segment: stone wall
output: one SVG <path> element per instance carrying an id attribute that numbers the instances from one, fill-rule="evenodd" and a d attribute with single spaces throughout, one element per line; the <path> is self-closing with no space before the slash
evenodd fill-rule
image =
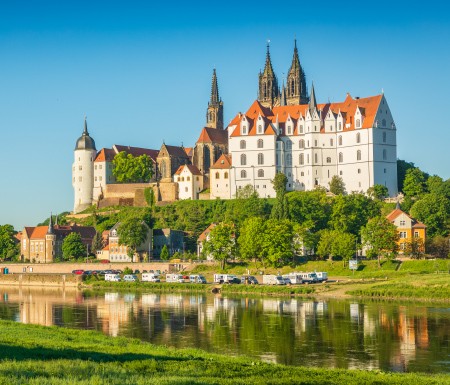
<path id="1" fill-rule="evenodd" d="M 82 281 L 81 275 L 65 274 L 38 274 L 22 273 L 20 274 L 14 274 L 0 275 L 0 285 L 5 286 L 29 286 L 40 287 L 44 286 L 51 287 L 59 287 L 63 288 L 68 287 L 77 287 Z"/>

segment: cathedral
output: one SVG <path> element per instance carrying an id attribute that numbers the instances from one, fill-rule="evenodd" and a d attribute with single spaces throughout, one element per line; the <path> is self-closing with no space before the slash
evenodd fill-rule
<path id="1" fill-rule="evenodd" d="M 157 201 L 172 201 L 180 199 L 232 199 L 240 189 L 250 184 L 261 197 L 275 197 L 275 192 L 271 182 L 277 173 L 282 172 L 288 178 L 287 191 L 300 191 L 311 190 L 319 186 L 328 189 L 331 179 L 336 175 L 343 179 L 347 192 L 357 191 L 366 192 L 369 187 L 378 184 L 386 186 L 391 197 L 397 195 L 397 175 L 396 126 L 384 94 L 366 97 L 353 97 L 348 93 L 343 101 L 322 103 L 317 103 L 314 84 L 308 94 L 305 73 L 300 60 L 295 40 L 292 61 L 281 88 L 272 65 L 269 44 L 267 48 L 264 69 L 258 76 L 258 99 L 253 102 L 246 113 L 238 113 L 226 127 L 224 123 L 224 104 L 219 95 L 217 72 L 213 70 L 210 99 L 207 105 L 205 124 L 193 148 L 162 144 L 159 150 L 117 145 L 97 151 L 94 139 L 89 135 L 86 119 L 83 133 L 76 143 L 72 173 L 72 182 L 74 190 L 74 213 L 79 212 L 94 204 L 100 206 L 119 204 L 144 205 L 143 190 L 149 187 L 153 188 Z M 147 155 L 153 163 L 153 178 L 146 184 L 116 184 L 113 172 L 113 156 L 123 151 L 134 156 Z"/>

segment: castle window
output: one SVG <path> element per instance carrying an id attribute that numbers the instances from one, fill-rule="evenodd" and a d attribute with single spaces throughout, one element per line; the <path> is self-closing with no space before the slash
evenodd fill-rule
<path id="1" fill-rule="evenodd" d="M 263 140 L 261 139 L 260 138 L 257 142 L 257 148 L 263 148 Z"/>
<path id="2" fill-rule="evenodd" d="M 304 132 L 304 129 L 302 124 L 301 123 L 299 132 L 302 133 Z"/>
<path id="3" fill-rule="evenodd" d="M 304 176 L 304 172 L 301 172 L 301 176 Z"/>
<path id="4" fill-rule="evenodd" d="M 80 175 L 79 179 L 79 182 L 82 182 L 82 177 Z"/>
<path id="5" fill-rule="evenodd" d="M 310 157 L 308 153 L 307 155 L 307 164 L 311 163 L 310 162 Z"/>
<path id="6" fill-rule="evenodd" d="M 95 181 L 97 181 L 97 177 L 95 177 Z"/>
<path id="7" fill-rule="evenodd" d="M 286 142 L 286 150 L 291 150 L 292 148 L 292 143 L 290 140 Z"/>
<path id="8" fill-rule="evenodd" d="M 339 136 L 338 139 L 338 145 L 341 146 L 342 144 L 342 136 Z"/>
<path id="9" fill-rule="evenodd" d="M 292 156 L 291 154 L 287 154 L 286 159 L 286 166 L 291 167 L 292 165 Z"/>
<path id="10" fill-rule="evenodd" d="M 80 172 L 82 170 L 82 166 L 80 164 L 79 168 Z"/>
<path id="11" fill-rule="evenodd" d="M 178 183 L 181 179 L 179 176 L 177 179 Z"/>
<path id="12" fill-rule="evenodd" d="M 303 139 L 302 138 L 299 142 L 299 148 L 302 149 L 305 147 L 305 143 Z"/>
<path id="13" fill-rule="evenodd" d="M 291 125 L 288 125 L 287 130 L 287 134 L 290 135 L 292 134 L 292 129 Z"/>
<path id="14" fill-rule="evenodd" d="M 383 149 L 383 160 L 386 160 L 387 158 L 387 153 L 386 149 Z"/>
<path id="15" fill-rule="evenodd" d="M 342 123 L 340 122 L 338 122 L 338 130 L 341 131 L 342 129 Z"/>
<path id="16" fill-rule="evenodd" d="M 187 176 L 186 180 L 189 181 L 190 181 L 190 176 Z"/>
<path id="17" fill-rule="evenodd" d="M 330 125 L 330 131 L 333 131 L 333 127 L 334 126 Z"/>
<path id="18" fill-rule="evenodd" d="M 304 154 L 300 154 L 299 157 L 299 164 L 302 165 L 304 164 Z"/>
<path id="19" fill-rule="evenodd" d="M 247 127 L 248 126 L 244 125 L 242 127 L 242 134 L 245 135 L 247 134 Z"/>
<path id="20" fill-rule="evenodd" d="M 360 119 L 356 119 L 356 128 L 361 128 L 361 120 Z"/>
<path id="21" fill-rule="evenodd" d="M 246 178 L 247 176 L 246 170 L 241 170 L 241 178 Z"/>
<path id="22" fill-rule="evenodd" d="M 181 181 L 184 182 L 184 177 L 181 177 Z"/>
<path id="23" fill-rule="evenodd" d="M 196 180 L 197 181 L 199 181 L 199 177 L 197 175 Z"/>
<path id="24" fill-rule="evenodd" d="M 294 95 L 295 93 L 295 83 L 294 79 L 292 79 L 291 84 L 291 95 Z"/>
<path id="25" fill-rule="evenodd" d="M 360 161 L 361 159 L 361 152 L 359 149 L 357 152 L 357 161 Z"/>
<path id="26" fill-rule="evenodd" d="M 261 134 L 263 133 L 263 130 L 262 125 L 258 125 L 258 133 Z"/>
<path id="27" fill-rule="evenodd" d="M 382 127 L 385 128 L 386 126 L 386 119 L 383 119 L 382 122 Z"/>
<path id="28" fill-rule="evenodd" d="M 102 176 L 99 176 L 99 181 L 102 181 Z"/>
<path id="29" fill-rule="evenodd" d="M 224 175 L 224 179 L 228 179 L 228 172 L 225 172 Z"/>
<path id="30" fill-rule="evenodd" d="M 264 157 L 263 153 L 258 153 L 258 165 L 263 165 L 264 163 Z"/>
<path id="31" fill-rule="evenodd" d="M 332 147 L 334 144 L 333 138 L 331 138 L 330 141 L 330 146 Z"/>
<path id="32" fill-rule="evenodd" d="M 343 171 L 341 169 L 339 173 L 342 177 L 343 174 Z"/>
<path id="33" fill-rule="evenodd" d="M 102 165 L 99 165 L 99 169 L 102 169 Z"/>
<path id="34" fill-rule="evenodd" d="M 356 143 L 360 143 L 360 133 L 357 133 L 356 138 Z"/>
<path id="35" fill-rule="evenodd" d="M 216 172 L 215 174 L 215 178 L 218 179 L 220 178 L 219 172 Z"/>
<path id="36" fill-rule="evenodd" d="M 246 165 L 246 154 L 241 154 L 241 160 L 240 158 L 241 162 L 240 161 L 241 165 Z"/>
<path id="37" fill-rule="evenodd" d="M 97 165 L 95 165 L 95 170 L 97 170 Z"/>
<path id="38" fill-rule="evenodd" d="M 362 173 L 361 172 L 361 169 L 358 169 L 358 174 Z"/>
<path id="39" fill-rule="evenodd" d="M 314 163 L 317 164 L 318 162 L 318 155 L 316 152 L 314 155 Z"/>
<path id="40" fill-rule="evenodd" d="M 339 163 L 342 163 L 343 161 L 343 153 L 341 153 L 343 152 L 339 153 Z"/>
<path id="41" fill-rule="evenodd" d="M 327 163 L 331 163 L 331 157 L 327 157 L 326 160 Z"/>
<path id="42" fill-rule="evenodd" d="M 385 143 L 386 143 L 387 136 L 386 132 L 383 132 L 382 139 L 384 144 Z"/>
<path id="43" fill-rule="evenodd" d="M 246 142 L 245 140 L 241 140 L 240 143 L 240 149 L 246 149 Z"/>
<path id="44" fill-rule="evenodd" d="M 264 170 L 263 169 L 259 169 L 257 174 L 259 178 L 260 177 L 264 177 Z"/>
<path id="45" fill-rule="evenodd" d="M 318 142 L 316 139 L 314 142 L 314 146 L 317 147 L 318 146 Z"/>

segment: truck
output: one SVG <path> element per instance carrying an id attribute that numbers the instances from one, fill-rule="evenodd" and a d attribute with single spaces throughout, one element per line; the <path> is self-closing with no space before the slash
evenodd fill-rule
<path id="1" fill-rule="evenodd" d="M 207 282 L 204 276 L 202 275 L 190 275 L 189 278 L 189 282 L 191 283 L 195 283 L 206 284 Z"/>
<path id="2" fill-rule="evenodd" d="M 171 283 L 183 283 L 185 282 L 183 276 L 180 274 L 167 274 L 166 277 L 166 282 Z"/>
<path id="3" fill-rule="evenodd" d="M 302 284 L 303 282 L 301 275 L 300 275 L 296 273 L 292 273 L 284 275 L 282 277 L 287 283 L 294 284 Z"/>
<path id="4" fill-rule="evenodd" d="M 144 282 L 160 282 L 160 278 L 159 274 L 155 273 L 142 273 L 141 281 Z"/>
<path id="5" fill-rule="evenodd" d="M 236 275 L 228 274 L 214 274 L 214 283 L 225 284 L 241 283 L 241 281 Z"/>
<path id="6" fill-rule="evenodd" d="M 263 275 L 263 278 L 262 283 L 265 285 L 285 285 L 286 283 L 282 277 L 277 275 Z"/>
<path id="7" fill-rule="evenodd" d="M 118 282 L 122 281 L 119 275 L 120 274 L 108 273 L 110 274 L 105 274 L 105 281 Z"/>
<path id="8" fill-rule="evenodd" d="M 319 280 L 319 282 L 324 282 L 328 280 L 328 277 L 327 272 L 316 272 L 317 277 Z"/>
<path id="9" fill-rule="evenodd" d="M 319 280 L 315 272 L 298 272 L 300 273 L 295 273 L 300 275 L 304 283 L 315 283 L 319 282 Z"/>

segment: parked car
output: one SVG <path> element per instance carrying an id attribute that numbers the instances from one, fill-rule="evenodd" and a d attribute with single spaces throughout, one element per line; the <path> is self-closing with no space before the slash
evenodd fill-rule
<path id="1" fill-rule="evenodd" d="M 259 284 L 258 280 L 254 276 L 250 275 L 245 275 L 241 277 L 241 283 L 244 284 L 248 284 L 255 285 Z"/>
<path id="2" fill-rule="evenodd" d="M 207 283 L 206 278 L 202 275 L 190 275 L 189 278 L 190 283 L 196 283 L 205 284 Z"/>
<path id="3" fill-rule="evenodd" d="M 140 274 L 140 270 L 136 269 L 134 272 L 134 274 Z"/>
<path id="4" fill-rule="evenodd" d="M 76 269 L 78 270 L 73 270 L 72 273 L 76 275 L 82 275 L 84 272 L 84 270 L 80 269 Z"/>
<path id="5" fill-rule="evenodd" d="M 274 275 L 263 275 L 263 284 L 268 285 L 286 285 L 286 283 L 284 279 L 280 276 Z"/>
<path id="6" fill-rule="evenodd" d="M 159 274 L 151 273 L 143 273 L 141 278 L 142 282 L 160 282 L 160 278 Z"/>
<path id="7" fill-rule="evenodd" d="M 91 270 L 87 270 L 83 272 L 83 275 L 91 275 L 92 273 L 92 271 Z"/>
<path id="8" fill-rule="evenodd" d="M 108 273 L 106 274 L 105 275 L 105 281 L 120 282 L 121 280 L 120 276 L 118 274 Z"/>
<path id="9" fill-rule="evenodd" d="M 242 282 L 241 281 L 236 275 L 228 274 L 214 274 L 214 283 L 225 284 L 239 284 Z"/>
<path id="10" fill-rule="evenodd" d="M 124 274 L 123 281 L 126 282 L 137 282 L 138 280 L 137 276 L 133 274 L 126 274 L 125 276 Z"/>

